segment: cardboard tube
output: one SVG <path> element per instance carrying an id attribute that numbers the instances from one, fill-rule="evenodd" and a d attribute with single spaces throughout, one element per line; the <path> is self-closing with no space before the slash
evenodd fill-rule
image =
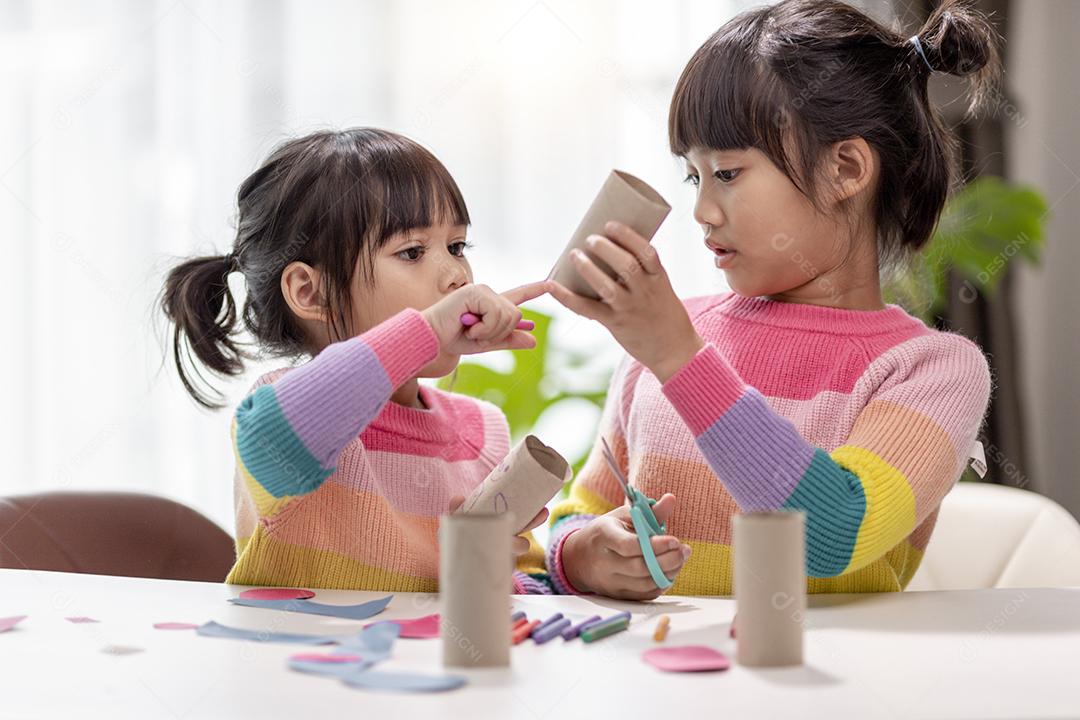
<path id="1" fill-rule="evenodd" d="M 603 270 L 616 279 L 619 274 L 588 250 L 584 242 L 590 234 L 604 234 L 604 224 L 609 221 L 616 221 L 630 227 L 650 242 L 657 230 L 670 211 L 670 205 L 648 184 L 632 175 L 613 169 L 549 275 L 548 279 L 554 280 L 577 294 L 599 300 L 598 294 L 575 270 L 570 255 L 573 249 L 583 250 Z"/>
<path id="2" fill-rule="evenodd" d="M 799 665 L 803 664 L 803 625 L 806 609 L 805 542 L 805 513 L 781 511 L 737 514 L 734 519 L 733 537 L 734 549 L 734 587 L 738 623 L 736 660 L 742 665 L 761 667 Z"/>
<path id="3" fill-rule="evenodd" d="M 561 455 L 530 434 L 516 446 L 499 466 L 494 469 L 466 500 L 459 510 L 464 513 L 506 513 L 510 515 L 514 533 L 519 533 L 524 527 L 571 478 L 573 469 Z"/>
<path id="4" fill-rule="evenodd" d="M 511 527 L 508 515 L 504 514 L 447 514 L 440 519 L 440 585 L 442 654 L 444 666 L 463 667 L 489 667 L 508 666 L 510 659 L 511 629 L 506 617 L 512 583 Z"/>

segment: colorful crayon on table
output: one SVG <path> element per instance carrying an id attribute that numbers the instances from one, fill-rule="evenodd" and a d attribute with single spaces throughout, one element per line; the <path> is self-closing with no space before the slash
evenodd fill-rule
<path id="1" fill-rule="evenodd" d="M 546 628 L 552 624 L 564 619 L 562 613 L 555 613 L 540 623 L 533 631 L 533 636 L 538 631 Z"/>
<path id="2" fill-rule="evenodd" d="M 512 634 L 512 644 L 515 645 L 519 644 L 529 637 L 533 629 L 539 625 L 541 621 L 539 620 L 533 620 L 517 628 Z"/>
<path id="3" fill-rule="evenodd" d="M 563 639 L 567 641 L 571 640 L 579 636 L 583 629 L 602 620 L 601 616 L 595 615 L 575 625 L 567 628 L 562 634 Z"/>
<path id="4" fill-rule="evenodd" d="M 515 611 L 510 618 L 512 626 L 517 623 L 519 619 L 525 619 L 527 614 L 523 611 Z"/>
<path id="5" fill-rule="evenodd" d="M 527 618 L 523 617 L 514 622 L 511 627 L 512 632 L 529 623 L 528 622 Z"/>
<path id="6" fill-rule="evenodd" d="M 630 613 L 623 613 L 591 626 L 582 631 L 581 636 L 583 642 L 590 643 L 617 633 L 627 629 L 630 619 Z"/>
<path id="7" fill-rule="evenodd" d="M 670 618 L 666 615 L 662 615 L 659 619 L 656 627 L 654 631 L 653 638 L 655 642 L 663 642 L 666 638 L 670 624 Z"/>
<path id="8" fill-rule="evenodd" d="M 551 640 L 562 633 L 571 623 L 569 619 L 562 618 L 544 627 L 534 630 L 532 637 L 536 644 L 543 644 Z"/>

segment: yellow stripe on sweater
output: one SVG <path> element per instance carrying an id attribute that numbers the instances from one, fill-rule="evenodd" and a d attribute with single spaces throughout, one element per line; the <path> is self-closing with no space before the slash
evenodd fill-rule
<path id="1" fill-rule="evenodd" d="M 575 483 L 572 487 L 570 497 L 555 506 L 550 515 L 549 526 L 553 526 L 562 518 L 573 515 L 582 514 L 602 515 L 618 507 L 612 504 L 598 494 L 582 487 L 580 483 Z"/>
<path id="2" fill-rule="evenodd" d="M 807 578 L 807 592 L 812 594 L 827 593 L 894 592 L 904 590 L 922 561 L 923 552 L 904 540 L 882 556 L 854 572 L 827 578 Z M 668 593 L 676 595 L 699 596 L 729 596 L 733 594 L 732 574 L 733 567 L 732 546 L 714 543 L 687 541 L 693 552 Z"/>
<path id="3" fill-rule="evenodd" d="M 830 453 L 830 457 L 838 464 L 856 475 L 861 481 L 865 497 L 865 510 L 850 560 L 844 571 L 846 573 L 869 564 L 896 546 L 914 530 L 916 522 L 915 498 L 910 485 L 904 474 L 871 451 L 860 447 L 845 445 Z"/>

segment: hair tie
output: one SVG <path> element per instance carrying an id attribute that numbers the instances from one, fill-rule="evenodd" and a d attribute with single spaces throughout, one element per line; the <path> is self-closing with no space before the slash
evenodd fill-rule
<path id="1" fill-rule="evenodd" d="M 917 34 L 908 39 L 914 46 L 917 53 L 922 59 L 932 74 L 935 70 L 925 53 L 919 38 Z"/>
<path id="2" fill-rule="evenodd" d="M 224 275 L 227 276 L 234 271 L 239 269 L 238 266 L 238 261 L 235 255 L 230 251 L 223 257 L 224 267 Z"/>

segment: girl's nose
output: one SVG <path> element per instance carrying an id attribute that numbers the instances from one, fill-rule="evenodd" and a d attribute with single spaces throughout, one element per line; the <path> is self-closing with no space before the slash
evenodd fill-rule
<path id="1" fill-rule="evenodd" d="M 717 227 L 723 224 L 724 220 L 724 216 L 720 208 L 715 202 L 711 202 L 703 192 L 699 192 L 694 206 L 693 215 L 696 222 L 703 227 L 710 226 Z"/>
<path id="2" fill-rule="evenodd" d="M 469 278 L 465 268 L 458 263 L 448 264 L 448 268 L 442 279 L 444 292 L 451 292 L 469 283 Z"/>

